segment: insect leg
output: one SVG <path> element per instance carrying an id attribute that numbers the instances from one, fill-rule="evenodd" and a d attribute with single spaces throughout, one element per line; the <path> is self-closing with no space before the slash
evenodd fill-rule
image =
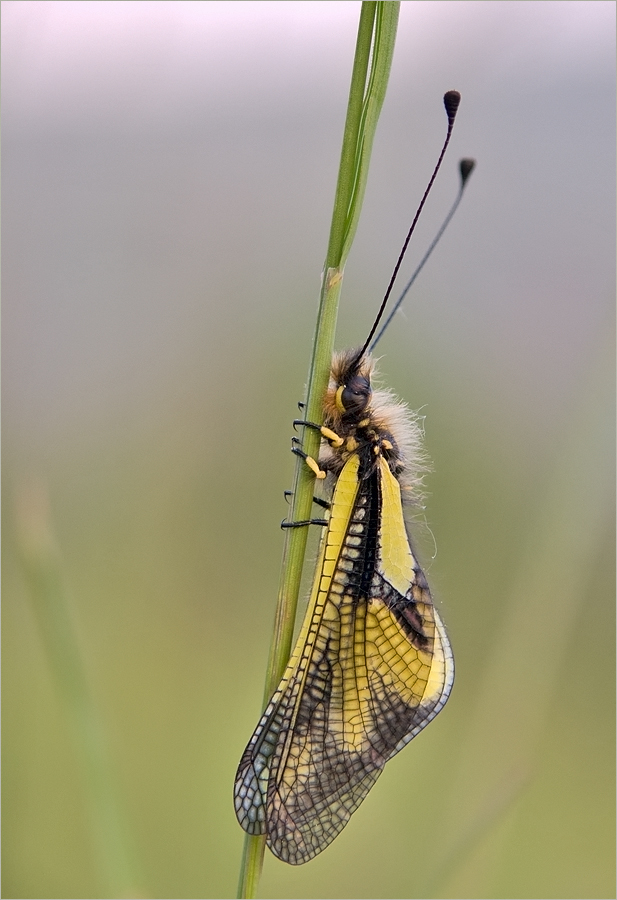
<path id="1" fill-rule="evenodd" d="M 320 469 L 318 463 L 298 446 L 299 439 L 292 437 L 292 452 L 301 457 L 315 474 L 317 478 L 322 479 L 326 478 L 326 472 Z M 284 520 L 281 524 L 281 528 L 291 528 L 307 526 L 313 524 L 323 526 L 328 525 L 327 520 L 323 519 L 312 518 L 312 519 L 295 522 L 288 522 Z M 330 503 L 317 497 L 313 497 L 313 502 L 325 509 L 330 509 Z M 286 498 L 292 495 L 292 491 L 284 491 Z"/>
<path id="2" fill-rule="evenodd" d="M 325 519 L 311 519 L 295 522 L 288 522 L 284 520 L 281 523 L 281 529 L 302 527 L 311 525 L 315 525 L 326 526 L 329 522 Z"/>
<path id="3" fill-rule="evenodd" d="M 294 429 L 298 424 L 318 430 L 321 434 L 333 447 L 337 448 L 343 446 L 344 440 L 332 430 L 328 428 L 309 421 L 297 419 L 293 421 Z"/>
<path id="4" fill-rule="evenodd" d="M 296 438 L 292 438 L 292 452 L 304 459 L 306 463 L 314 473 L 318 479 L 324 479 L 326 476 L 326 472 L 320 469 L 318 464 L 316 461 L 297 446 L 296 446 L 300 441 Z"/>
<path id="5" fill-rule="evenodd" d="M 331 509 L 331 503 L 328 501 L 314 496 L 313 498 L 313 502 L 318 505 L 327 510 Z"/>
<path id="6" fill-rule="evenodd" d="M 311 525 L 319 525 L 323 527 L 329 523 L 326 519 L 312 518 L 311 519 L 294 522 L 288 522 L 284 519 L 281 524 L 281 528 L 290 528 L 301 527 Z M 331 504 L 314 496 L 312 501 L 326 509 L 330 509 Z M 292 495 L 291 491 L 285 491 L 285 495 Z"/>
<path id="7" fill-rule="evenodd" d="M 318 505 L 325 509 L 331 509 L 331 503 L 321 498 L 314 496 L 313 498 L 313 502 Z M 293 496 L 293 492 L 290 490 L 285 490 L 284 495 L 286 500 Z"/>

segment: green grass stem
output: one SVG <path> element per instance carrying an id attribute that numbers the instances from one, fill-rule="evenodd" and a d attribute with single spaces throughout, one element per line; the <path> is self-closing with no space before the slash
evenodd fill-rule
<path id="1" fill-rule="evenodd" d="M 394 49 L 399 11 L 399 2 L 362 2 L 336 192 L 308 379 L 305 411 L 308 421 L 322 422 L 322 400 L 327 387 L 333 350 L 339 300 L 345 263 L 356 231 L 365 190 L 373 141 L 387 86 Z M 264 692 L 264 708 L 283 674 L 290 655 L 308 533 L 308 527 L 286 530 L 279 592 Z M 263 864 L 266 836 L 247 836 L 241 865 L 238 898 L 255 898 Z M 299 457 L 294 474 L 290 521 L 310 520 L 315 476 Z M 313 429 L 305 429 L 302 439 L 305 451 L 316 459 L 319 453 L 320 435 Z"/>

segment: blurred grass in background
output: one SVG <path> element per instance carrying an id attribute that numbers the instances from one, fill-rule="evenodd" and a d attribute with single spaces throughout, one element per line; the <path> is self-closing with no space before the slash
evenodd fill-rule
<path id="1" fill-rule="evenodd" d="M 16 546 L 14 504 L 34 476 L 47 484 L 65 588 L 91 689 L 104 721 L 146 897 L 232 897 L 243 843 L 230 800 L 234 770 L 258 714 L 280 564 L 283 495 L 291 480 L 290 427 L 304 385 L 335 177 L 359 5 L 344 3 L 171 3 L 77 4 L 3 4 L 4 139 L 3 896 L 100 896 L 83 787 Z M 460 212 L 381 349 L 384 379 L 413 406 L 423 410 L 434 473 L 428 478 L 427 527 L 419 523 L 416 539 L 454 646 L 458 677 L 444 714 L 394 761 L 331 849 L 298 870 L 267 857 L 260 893 L 265 897 L 614 897 L 614 696 L 613 357 L 614 6 L 606 3 L 403 3 L 391 85 L 377 136 L 363 217 L 348 267 L 341 306 L 339 347 L 361 342 L 443 137 L 443 90 L 456 87 L 464 94 L 451 155 L 415 245 L 419 257 L 456 191 L 456 156 L 474 155 L 480 162 Z"/>

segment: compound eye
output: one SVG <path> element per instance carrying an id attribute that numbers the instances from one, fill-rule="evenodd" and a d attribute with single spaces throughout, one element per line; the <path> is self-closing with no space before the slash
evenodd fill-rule
<path id="1" fill-rule="evenodd" d="M 344 387 L 341 396 L 342 405 L 345 411 L 355 413 L 362 412 L 368 405 L 372 393 L 369 380 L 365 376 L 354 375 Z"/>

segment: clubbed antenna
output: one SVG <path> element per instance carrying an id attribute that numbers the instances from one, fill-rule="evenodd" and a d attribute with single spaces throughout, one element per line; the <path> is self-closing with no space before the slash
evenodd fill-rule
<path id="1" fill-rule="evenodd" d="M 438 243 L 455 213 L 460 203 L 468 180 L 476 164 L 474 159 L 465 158 L 459 161 L 460 185 L 457 196 L 449 212 L 436 235 L 401 294 L 369 348 L 369 352 L 373 352 L 376 345 L 383 335 L 413 284 Z"/>
<path id="2" fill-rule="evenodd" d="M 444 96 L 444 105 L 448 120 L 447 134 L 438 161 L 412 223 L 400 253 L 383 300 L 373 325 L 366 341 L 361 352 L 365 353 L 370 344 L 384 312 L 395 281 L 410 240 L 426 200 L 435 180 L 448 146 L 461 97 L 459 91 L 448 91 Z"/>

